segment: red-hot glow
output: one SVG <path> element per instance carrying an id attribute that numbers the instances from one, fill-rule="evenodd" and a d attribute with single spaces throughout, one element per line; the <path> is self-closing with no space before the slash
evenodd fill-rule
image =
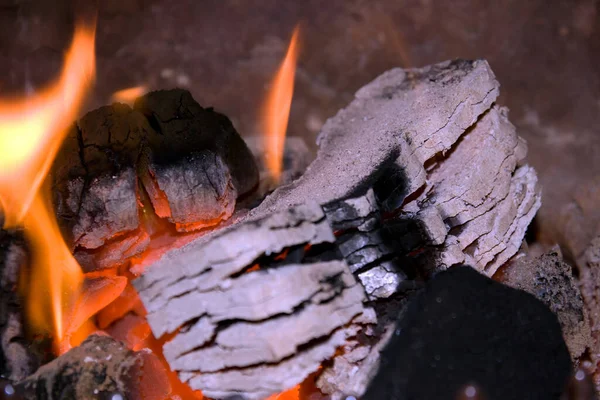
<path id="1" fill-rule="evenodd" d="M 300 395 L 300 385 L 298 385 L 293 388 L 285 392 L 275 395 L 271 396 L 266 400 L 298 400 L 301 398 Z"/>
<path id="2" fill-rule="evenodd" d="M 293 33 L 286 55 L 275 76 L 264 109 L 263 120 L 264 138 L 266 142 L 265 150 L 265 163 L 274 181 L 278 183 L 282 170 L 283 155 L 286 133 L 294 88 L 294 80 L 297 62 L 299 26 L 296 26 Z"/>

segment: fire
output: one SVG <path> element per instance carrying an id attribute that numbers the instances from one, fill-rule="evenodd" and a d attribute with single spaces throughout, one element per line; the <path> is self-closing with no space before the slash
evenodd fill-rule
<path id="1" fill-rule="evenodd" d="M 136 99 L 144 94 L 147 90 L 145 86 L 137 86 L 129 88 L 120 90 L 115 92 L 111 97 L 111 102 L 118 102 L 128 104 L 132 104 Z"/>
<path id="2" fill-rule="evenodd" d="M 274 181 L 279 182 L 282 169 L 285 138 L 294 88 L 294 80 L 297 61 L 299 26 L 297 25 L 294 29 L 286 55 L 275 76 L 265 106 L 263 118 L 263 124 L 265 143 L 265 163 Z"/>
<path id="3" fill-rule="evenodd" d="M 0 202 L 5 228 L 14 228 L 22 224 L 32 246 L 32 268 L 26 293 L 28 317 L 34 330 L 52 332 L 57 348 L 67 349 L 63 342 L 67 330 L 75 330 L 73 315 L 64 312 L 74 306 L 84 281 L 84 275 L 63 240 L 48 199 L 40 189 L 72 121 L 76 118 L 95 76 L 95 23 L 80 23 L 76 29 L 73 41 L 66 55 L 63 71 L 57 81 L 33 96 L 22 98 L 0 100 Z M 78 317 L 74 320 L 84 320 L 77 323 L 81 326 L 87 318 Z"/>
<path id="4" fill-rule="evenodd" d="M 52 212 L 45 202 L 42 196 L 38 194 L 34 198 L 33 202 L 25 217 L 24 225 L 26 233 L 33 247 L 32 270 L 29 285 L 27 289 L 27 313 L 33 327 L 37 330 L 48 331 L 48 327 L 52 327 L 56 343 L 60 347 L 64 337 L 64 320 L 63 311 L 66 305 L 74 300 L 68 296 L 62 294 L 72 292 L 74 288 L 80 288 L 83 282 L 83 275 L 78 264 L 73 258 L 69 250 L 63 241 Z M 52 320 L 48 320 L 49 310 Z"/>
<path id="5" fill-rule="evenodd" d="M 67 54 L 63 71 L 57 82 L 34 96 L 21 99 L 0 99 L 0 204 L 3 210 L 6 228 L 13 228 L 22 222 L 34 199 L 72 122 L 76 117 L 85 96 L 93 80 L 95 68 L 94 46 L 95 26 L 82 24 L 76 30 L 73 42 Z"/>
<path id="6" fill-rule="evenodd" d="M 164 365 L 170 384 L 155 377 L 173 397 L 202 399 L 201 392 L 194 392 L 178 380 L 175 373 L 170 371 L 161 353 L 162 342 L 151 336 L 149 327 L 144 318 L 145 311 L 127 276 L 120 276 L 116 270 L 84 274 L 62 237 L 53 209 L 45 180 L 58 151 L 72 123 L 77 117 L 95 76 L 95 24 L 80 23 L 77 28 L 60 77 L 46 89 L 26 98 L 0 99 L 0 220 L 5 228 L 23 227 L 32 248 L 31 269 L 21 282 L 26 299 L 28 323 L 36 331 L 53 335 L 56 353 L 63 353 L 98 329 L 91 318 L 96 315 L 101 328 L 126 341 L 134 351 L 146 347 L 152 350 Z M 267 164 L 276 181 L 280 177 L 284 141 L 292 98 L 297 54 L 298 27 L 296 27 L 284 60 L 275 78 L 268 102 L 265 119 L 269 153 Z M 142 86 L 115 92 L 112 100 L 130 103 L 146 90 Z M 302 397 L 300 385 L 272 398 L 282 400 L 296 400 Z M 167 246 L 157 242 L 154 247 L 161 248 Z M 193 236 L 188 235 L 181 243 Z"/>

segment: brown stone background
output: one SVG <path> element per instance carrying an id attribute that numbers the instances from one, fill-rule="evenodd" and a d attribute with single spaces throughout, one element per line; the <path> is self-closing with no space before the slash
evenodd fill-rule
<path id="1" fill-rule="evenodd" d="M 529 144 L 529 160 L 538 170 L 544 190 L 543 205 L 537 220 L 539 237 L 549 242 L 557 240 L 562 229 L 559 214 L 577 188 L 583 188 L 600 175 L 600 25 L 597 0 L 163 0 L 99 0 L 97 44 L 97 85 L 88 108 L 108 103 L 112 91 L 143 84 L 153 88 L 187 87 L 203 106 L 212 106 L 229 115 L 242 135 L 259 134 L 258 115 L 271 77 L 283 55 L 294 24 L 302 22 L 302 44 L 288 134 L 303 136 L 311 145 L 323 122 L 351 100 L 354 92 L 382 72 L 396 66 L 421 66 L 451 58 L 487 58 L 502 85 L 501 103 L 510 107 L 512 121 Z M 72 32 L 74 16 L 87 2 L 68 0 L 0 0 L 0 93 L 5 94 L 34 89 L 59 71 L 63 49 L 67 47 Z"/>

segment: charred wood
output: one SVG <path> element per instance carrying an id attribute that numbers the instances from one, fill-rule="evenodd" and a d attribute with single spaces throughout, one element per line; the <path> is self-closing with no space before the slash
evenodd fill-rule
<path id="1" fill-rule="evenodd" d="M 133 352 L 123 344 L 105 335 L 91 335 L 79 346 L 41 367 L 33 374 L 19 382 L 15 388 L 20 398 L 28 400 L 46 399 L 50 400 L 69 399 L 112 399 L 117 393 L 123 398 L 137 400 L 162 400 L 170 394 L 170 386 L 164 374 L 164 369 L 157 358 L 152 353 L 143 351 Z"/>
<path id="2" fill-rule="evenodd" d="M 212 110 L 200 107 L 186 90 L 170 90 L 150 93 L 138 99 L 133 108 L 120 103 L 100 108 L 85 115 L 69 133 L 53 166 L 52 178 L 55 209 L 64 234 L 84 269 L 90 270 L 107 268 L 138 254 L 148 245 L 152 230 L 147 224 L 140 206 L 173 224 L 175 229 L 183 232 L 213 226 L 232 215 L 237 197 L 251 191 L 258 183 L 258 171 L 251 153 L 226 117 Z"/>
<path id="3" fill-rule="evenodd" d="M 40 364 L 41 358 L 26 339 L 26 335 L 24 323 L 24 305 L 18 291 L 19 279 L 27 265 L 29 259 L 27 251 L 27 246 L 24 239 L 19 232 L 10 232 L 0 229 L 0 376 L 7 378 L 14 381 L 23 379 L 35 371 Z"/>
<path id="4" fill-rule="evenodd" d="M 415 70 L 390 70 L 359 91 L 351 104 L 326 123 L 319 137 L 319 151 L 316 159 L 300 179 L 275 191 L 252 213 L 256 215 L 313 199 L 322 204 L 336 236 L 339 249 L 375 304 L 388 298 L 401 296 L 420 285 L 414 280 L 458 263 L 468 262 L 490 276 L 517 252 L 529 224 L 540 205 L 540 194 L 535 171 L 523 163 L 527 148 L 507 119 L 507 110 L 493 105 L 499 91 L 494 75 L 484 61 L 454 61 Z M 390 319 L 379 313 L 380 325 L 386 327 L 371 335 L 369 346 L 355 346 L 363 352 L 359 358 L 355 349 L 335 359 L 330 369 L 325 368 L 320 382 L 322 389 L 339 399 L 346 394 L 360 395 L 375 365 L 378 353 L 370 351 L 381 347 L 389 339 Z M 368 323 L 357 329 L 363 334 L 372 330 Z M 361 371 L 352 377 L 348 392 L 348 372 Z"/>

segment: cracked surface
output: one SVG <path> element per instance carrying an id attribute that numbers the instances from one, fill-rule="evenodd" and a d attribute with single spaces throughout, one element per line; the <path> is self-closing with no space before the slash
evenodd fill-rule
<path id="1" fill-rule="evenodd" d="M 346 325 L 344 351 L 322 370 L 319 387 L 334 399 L 362 395 L 378 363 L 378 353 L 390 337 L 390 331 L 408 293 L 420 287 L 419 280 L 431 273 L 468 260 L 480 271 L 490 275 L 516 253 L 541 200 L 534 170 L 523 163 L 527 148 L 508 120 L 506 110 L 494 105 L 499 86 L 486 62 L 457 60 L 414 70 L 391 69 L 357 92 L 355 100 L 326 123 L 319 137 L 319 154 L 301 178 L 276 190 L 242 222 L 196 240 L 182 249 L 169 252 L 135 283 L 149 313 L 148 317 L 155 336 L 178 331 L 176 338 L 164 348 L 171 366 L 180 371 L 180 377 L 206 393 L 223 394 L 222 387 L 256 396 L 267 393 L 276 377 L 247 381 L 241 378 L 267 365 L 279 372 L 282 364 L 309 353 L 301 347 L 312 340 L 329 340 L 334 330 Z M 300 266 L 290 261 L 283 267 L 244 273 L 263 254 L 277 253 L 296 244 L 335 242 L 336 259 L 344 258 L 344 276 L 361 281 L 360 297 L 369 302 L 359 319 L 354 309 L 336 306 L 351 288 L 344 289 L 322 310 L 313 297 L 329 291 L 330 279 L 339 275 L 334 262 L 325 263 L 323 259 Z M 318 320 L 327 313 L 341 317 L 323 319 L 311 336 L 299 327 L 309 311 Z M 274 347 L 258 338 L 257 330 L 272 340 Z M 236 389 L 225 378 L 243 381 Z M 225 333 L 239 339 L 227 342 Z M 223 326 L 224 321 L 234 321 L 233 327 Z M 285 333 L 285 343 L 281 343 L 280 330 Z"/>
<path id="2" fill-rule="evenodd" d="M 300 179 L 275 191 L 251 214 L 259 215 L 312 199 L 334 211 L 347 198 L 358 198 L 372 186 L 376 201 L 371 201 L 371 213 L 378 215 L 392 212 L 397 214 L 383 232 L 374 225 L 360 232 L 340 237 L 339 246 L 355 272 L 400 248 L 407 252 L 426 246 L 430 250 L 421 255 L 426 268 L 439 269 L 467 261 L 490 276 L 517 251 L 527 227 L 540 206 L 540 192 L 534 170 L 523 164 L 527 146 L 517 135 L 514 127 L 508 120 L 506 109 L 492 105 L 499 93 L 498 84 L 486 62 L 457 60 L 414 70 L 391 69 L 357 92 L 355 100 L 326 123 L 319 137 L 319 154 Z"/>
<path id="3" fill-rule="evenodd" d="M 258 215 L 311 200 L 324 204 L 363 194 L 380 177 L 384 169 L 394 160 L 404 175 L 403 188 L 390 188 L 391 193 L 377 193 L 380 201 L 388 209 L 394 209 L 401 204 L 405 196 L 420 187 L 425 181 L 424 162 L 440 151 L 448 150 L 450 146 L 492 103 L 498 94 L 498 85 L 491 70 L 485 60 L 448 62 L 413 70 L 392 69 L 358 91 L 353 102 L 325 123 L 318 139 L 319 148 L 317 157 L 302 177 L 293 183 L 278 189 L 253 211 L 253 215 Z M 463 102 L 467 105 L 458 107 Z"/>
<path id="4" fill-rule="evenodd" d="M 97 109 L 85 115 L 69 133 L 53 165 L 52 179 L 55 210 L 67 241 L 78 254 L 77 258 L 87 271 L 114 266 L 114 260 L 122 261 L 143 251 L 148 242 L 140 213 L 141 189 L 147 193 L 156 214 L 172 223 L 178 231 L 190 231 L 212 226 L 232 216 L 237 196 L 249 192 L 258 182 L 258 171 L 251 153 L 226 117 L 197 104 L 186 90 L 174 90 L 152 92 L 138 99 L 133 108 L 123 104 L 115 104 Z M 109 247 L 112 253 L 109 257 L 98 248 Z M 135 245 L 113 245 L 128 240 L 133 240 Z"/>
<path id="5" fill-rule="evenodd" d="M 347 325 L 363 313 L 364 288 L 356 281 L 344 260 L 320 261 L 314 262 L 307 258 L 301 263 L 285 261 L 271 265 L 262 258 L 280 254 L 285 249 L 308 245 L 317 246 L 335 242 L 335 238 L 322 210 L 316 203 L 309 203 L 259 219 L 250 219 L 169 252 L 147 270 L 142 277 L 133 282 L 148 312 L 147 319 L 156 337 L 172 332 L 176 335 L 164 345 L 164 354 L 172 369 L 194 389 L 201 389 L 205 395 L 218 398 L 239 393 L 250 399 L 262 399 L 300 383 L 312 373 L 342 345 L 349 333 Z M 261 269 L 247 271 L 255 263 Z"/>
<path id="6" fill-rule="evenodd" d="M 353 102 L 325 123 L 318 140 L 319 149 L 317 158 L 299 180 L 275 190 L 251 215 L 262 215 L 310 200 L 322 204 L 334 232 L 338 249 L 366 290 L 369 300 L 376 306 L 420 287 L 416 279 L 466 261 L 489 277 L 516 253 L 522 242 L 526 229 L 540 206 L 540 192 L 535 171 L 524 163 L 526 145 L 508 119 L 507 110 L 494 104 L 499 92 L 499 85 L 486 62 L 458 60 L 416 69 L 388 71 L 358 91 Z M 389 315 L 397 314 L 400 309 L 392 307 L 377 315 L 379 330 L 373 331 L 368 323 L 353 327 L 369 339 L 369 345 L 350 346 L 346 355 L 336 357 L 332 367 L 326 368 L 320 381 L 321 389 L 336 398 L 343 398 L 343 394 L 361 395 L 376 363 L 372 351 L 384 345 L 389 336 Z"/>

